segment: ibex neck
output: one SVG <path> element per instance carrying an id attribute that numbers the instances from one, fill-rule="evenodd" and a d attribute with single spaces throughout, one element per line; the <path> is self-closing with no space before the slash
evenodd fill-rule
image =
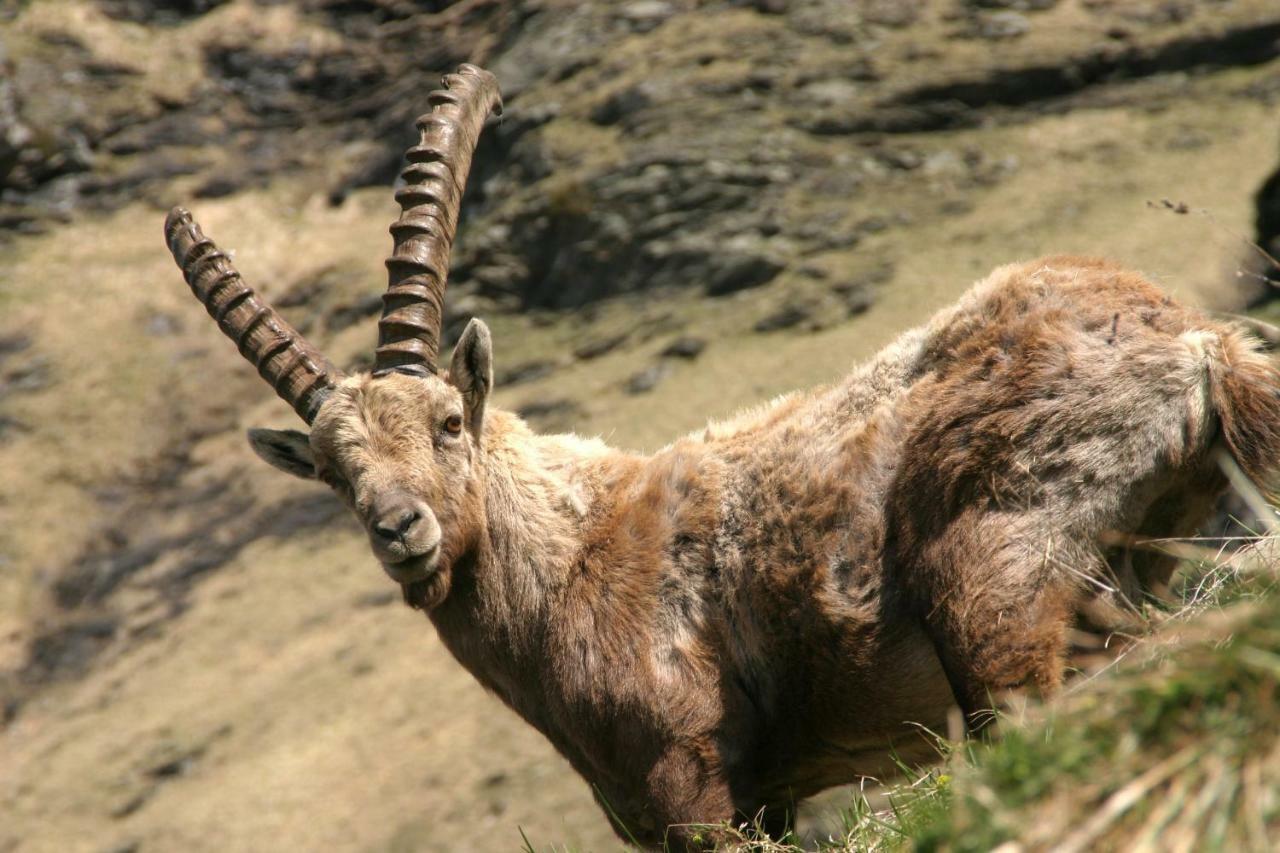
<path id="1" fill-rule="evenodd" d="M 521 667 L 539 662 L 546 650 L 547 623 L 569 587 L 569 573 L 581 548 L 596 499 L 604 491 L 610 470 L 638 465 L 641 459 L 608 448 L 601 442 L 568 435 L 536 436 L 515 415 L 491 411 L 485 422 L 484 482 L 485 528 L 472 555 L 455 575 L 453 591 L 431 615 L 446 646 L 480 681 L 512 702 L 518 685 L 503 683 L 518 678 Z"/>

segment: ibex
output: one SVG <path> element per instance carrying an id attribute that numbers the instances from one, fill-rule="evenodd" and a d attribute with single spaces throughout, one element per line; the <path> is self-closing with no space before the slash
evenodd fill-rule
<path id="1" fill-rule="evenodd" d="M 931 748 L 918 727 L 941 728 L 956 705 L 976 729 L 996 693 L 1021 686 L 1049 692 L 1062 680 L 1068 632 L 1079 613 L 1120 608 L 1170 580 L 1172 558 L 1122 547 L 1134 537 L 1171 537 L 1194 532 L 1227 482 L 1215 461 L 1224 454 L 1257 482 L 1269 481 L 1280 455 L 1280 373 L 1245 331 L 1172 301 L 1140 276 L 1103 261 L 1061 256 L 1001 267 L 945 310 L 830 387 L 790 395 L 644 456 L 571 435 L 536 435 L 517 416 L 488 405 L 493 382 L 491 336 L 483 321 L 469 322 L 444 373 L 436 368 L 449 252 L 476 139 L 500 97 L 491 74 L 465 65 L 432 95 L 419 144 L 408 151 L 374 368 L 344 376 L 251 290 L 184 209 L 174 209 L 165 225 L 168 246 L 198 299 L 312 432 L 252 430 L 251 445 L 271 465 L 332 486 L 367 531 L 374 554 L 410 606 L 426 612 L 450 652 L 485 686 L 546 736 L 592 786 L 619 832 L 643 844 L 697 845 L 692 825 L 763 816 L 767 828 L 781 826 L 794 802 L 829 786 L 887 770 L 890 753 L 909 758 Z"/>

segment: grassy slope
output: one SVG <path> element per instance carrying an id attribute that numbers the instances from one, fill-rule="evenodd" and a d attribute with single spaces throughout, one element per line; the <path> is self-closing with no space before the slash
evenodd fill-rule
<path id="1" fill-rule="evenodd" d="M 252 544 L 191 592 L 186 611 L 110 651 L 85 677 L 44 687 L 0 735 L 0 850 L 95 850 L 136 842 L 144 849 L 247 849 L 271 839 L 294 848 L 397 849 L 512 849 L 523 826 L 533 841 L 596 850 L 617 848 L 583 785 L 545 743 L 483 692 L 448 657 L 418 616 L 377 602 L 387 587 L 354 529 L 342 523 L 297 539 L 267 537 Z M 673 311 L 712 343 L 697 363 L 682 365 L 649 396 L 629 397 L 619 386 L 667 341 L 661 337 L 498 394 L 503 406 L 567 395 L 584 406 L 575 426 L 623 445 L 653 448 L 713 417 L 795 387 L 832 379 L 998 263 L 1050 251 L 1105 253 L 1145 270 L 1184 297 L 1212 299 L 1241 247 L 1204 220 L 1147 211 L 1145 200 L 1172 196 L 1212 210 L 1228 229 L 1247 231 L 1249 195 L 1272 165 L 1276 128 L 1267 107 L 1229 94 L 1277 70 L 1265 67 L 1203 76 L 1187 82 L 1180 102 L 1156 111 L 1125 101 L 1009 126 L 902 137 L 930 152 L 977 146 L 994 158 L 1015 157 L 1020 166 L 997 185 L 969 195 L 972 210 L 938 219 L 929 207 L 947 193 L 947 176 L 907 178 L 866 203 L 905 213 L 915 221 L 867 238 L 857 251 L 822 261 L 852 271 L 865 253 L 892 259 L 897 272 L 870 313 L 811 335 L 750 335 L 752 322 L 805 284 L 795 279 L 715 303 L 680 294 L 655 304 L 620 299 L 589 323 L 562 317 L 546 327 L 521 316 L 496 318 L 498 362 L 559 353 L 583 335 L 602 336 L 648 312 Z M 229 481 L 263 507 L 311 487 L 284 480 L 252 459 L 240 435 L 249 424 L 294 425 L 292 419 L 192 305 L 158 238 L 163 210 L 143 202 L 94 221 L 79 222 L 75 244 L 57 232 L 0 248 L 0 310 L 7 325 L 34 330 L 38 350 L 54 356 L 55 386 L 8 401 L 13 415 L 40 428 L 0 445 L 0 552 L 7 556 L 0 582 L 0 665 L 16 667 L 32 628 L 48 617 L 47 582 L 100 531 L 113 485 L 138 478 L 176 434 L 191 438 L 182 483 Z M 352 271 L 332 299 L 376 291 L 393 207 L 385 191 L 363 191 L 335 210 L 300 181 L 199 204 L 200 219 L 226 248 L 238 248 L 241 271 L 270 295 L 328 266 Z M 374 331 L 368 322 L 319 340 L 341 360 L 367 349 Z M 142 590 L 129 589 L 119 599 L 127 630 L 147 624 L 152 604 Z M 155 312 L 180 318 L 180 334 L 153 338 L 142 330 Z M 196 506 L 150 524 L 181 526 L 202 510 Z M 1204 141 L 1193 149 L 1166 143 L 1188 133 Z M 169 195 L 180 200 L 191 188 L 179 180 Z M 93 28 L 106 24 L 81 8 Z"/>
<path id="2" fill-rule="evenodd" d="M 1066 698 L 1032 727 L 1013 730 L 994 748 L 976 750 L 952 785 L 951 807 L 909 832 L 918 849 L 987 850 L 1014 839 L 1031 848 L 1177 850 L 1268 850 L 1280 835 L 1280 621 L 1280 602 L 1273 599 L 1206 615 L 1172 633 L 1184 635 L 1144 651 L 1144 660 L 1094 681 Z"/>
<path id="3" fill-rule="evenodd" d="M 810 837 L 808 846 L 832 851 L 903 850 L 939 851 L 1088 850 L 1272 850 L 1280 831 L 1280 609 L 1274 538 L 1221 563 L 1187 565 L 1189 603 L 1150 638 L 1130 647 L 1112 667 L 1070 683 L 1063 695 L 1046 705 L 1024 705 L 1001 720 L 999 737 L 990 744 L 938 744 L 946 757 L 941 766 L 925 771 L 905 767 L 911 779 L 871 798 L 855 794 L 841 804 L 823 839 Z M 741 851 L 797 853 L 801 847 L 758 840 L 750 826 L 739 831 Z"/>

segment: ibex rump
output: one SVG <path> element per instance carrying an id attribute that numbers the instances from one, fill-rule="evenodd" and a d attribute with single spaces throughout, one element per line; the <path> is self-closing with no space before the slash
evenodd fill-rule
<path id="1" fill-rule="evenodd" d="M 448 79 L 409 159 L 375 369 L 343 377 L 251 292 L 184 211 L 174 210 L 165 226 L 169 245 L 194 291 L 313 431 L 252 431 L 255 450 L 278 468 L 331 484 L 366 527 L 375 554 L 412 606 L 428 612 L 446 646 L 469 671 L 554 743 L 604 800 L 620 831 L 645 843 L 694 843 L 688 825 L 764 815 L 775 827 L 796 799 L 889 766 L 890 748 L 905 756 L 929 747 L 913 723 L 939 728 L 956 702 L 975 726 L 992 693 L 1026 684 L 1050 691 L 1061 680 L 1067 629 L 1082 608 L 1118 609 L 1168 581 L 1173 561 L 1147 553 L 1118 554 L 1109 544 L 1114 533 L 1171 537 L 1193 531 L 1226 483 L 1214 458 L 1223 449 L 1254 479 L 1267 480 L 1280 453 L 1280 374 L 1242 331 L 1172 302 L 1141 277 L 1101 261 L 1061 257 L 999 268 L 959 301 L 830 388 L 792 395 L 643 457 L 570 435 L 535 436 L 517 416 L 487 406 L 493 376 L 490 332 L 476 320 L 465 329 L 444 375 L 434 368 L 449 247 L 474 141 L 497 96 L 492 77 L 469 66 Z"/>

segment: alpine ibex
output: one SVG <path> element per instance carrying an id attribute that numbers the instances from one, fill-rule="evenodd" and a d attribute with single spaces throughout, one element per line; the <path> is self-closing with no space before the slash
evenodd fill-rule
<path id="1" fill-rule="evenodd" d="M 1280 373 L 1244 331 L 1173 302 L 1140 276 L 1099 260 L 1057 256 L 999 268 L 960 300 L 830 387 L 789 396 L 643 456 L 571 435 L 536 435 L 516 416 L 487 405 L 493 382 L 491 333 L 472 319 L 442 374 L 435 368 L 449 252 L 476 138 L 500 98 L 491 74 L 465 65 L 430 97 L 435 109 L 420 120 L 421 142 L 409 151 L 373 371 L 344 376 L 255 294 L 182 208 L 168 215 L 167 242 L 194 293 L 312 432 L 252 430 L 253 449 L 279 469 L 331 485 L 365 526 L 375 555 L 411 606 L 426 612 L 449 650 L 478 680 L 544 734 L 593 786 L 619 830 L 648 844 L 694 844 L 688 825 L 763 814 L 776 827 L 794 801 L 831 785 L 888 769 L 890 750 L 908 758 L 930 748 L 914 724 L 940 727 L 955 703 L 976 726 L 993 693 L 1021 685 L 1051 691 L 1062 677 L 1065 641 L 1076 614 L 1101 604 L 1123 605 L 1168 581 L 1172 559 L 1117 547 L 1125 536 L 1178 536 L 1194 531 L 1227 481 L 1214 461 L 1222 450 L 1256 481 L 1267 481 L 1280 457 Z"/>

